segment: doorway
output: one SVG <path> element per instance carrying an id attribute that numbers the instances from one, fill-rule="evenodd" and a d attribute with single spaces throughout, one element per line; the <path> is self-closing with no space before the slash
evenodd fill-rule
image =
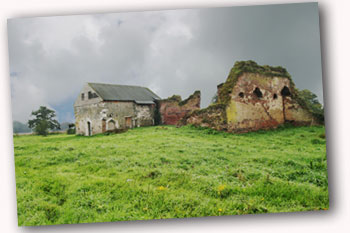
<path id="1" fill-rule="evenodd" d="M 114 131 L 116 129 L 115 122 L 114 120 L 110 120 L 109 122 L 108 120 L 108 127 L 107 125 L 108 131 Z"/>
<path id="2" fill-rule="evenodd" d="M 132 128 L 132 117 L 125 117 L 125 122 L 126 128 Z"/>
<path id="3" fill-rule="evenodd" d="M 91 136 L 92 135 L 92 131 L 91 122 L 88 121 L 87 123 L 88 131 L 88 136 Z"/>

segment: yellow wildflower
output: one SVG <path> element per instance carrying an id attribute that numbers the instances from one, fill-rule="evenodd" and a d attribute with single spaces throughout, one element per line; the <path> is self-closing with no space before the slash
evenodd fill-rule
<path id="1" fill-rule="evenodd" d="M 217 189 L 218 190 L 218 194 L 221 195 L 221 193 L 226 187 L 226 185 L 224 184 L 220 185 L 219 185 Z"/>
<path id="2" fill-rule="evenodd" d="M 222 212 L 223 211 L 220 207 L 218 210 L 218 212 Z"/>
<path id="3" fill-rule="evenodd" d="M 159 186 L 158 189 L 159 191 L 163 191 L 167 189 L 167 188 L 163 186 Z"/>
<path id="4" fill-rule="evenodd" d="M 222 192 L 226 187 L 226 185 L 224 184 L 220 185 L 218 187 L 218 192 Z"/>

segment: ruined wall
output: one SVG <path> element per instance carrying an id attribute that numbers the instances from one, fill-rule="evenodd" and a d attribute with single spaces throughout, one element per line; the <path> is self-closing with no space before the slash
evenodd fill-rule
<path id="1" fill-rule="evenodd" d="M 283 77 L 268 77 L 260 74 L 250 73 L 243 73 L 238 79 L 236 84 L 232 90 L 229 103 L 226 108 L 228 131 L 242 132 L 273 128 L 287 121 L 294 122 L 298 124 L 309 124 L 312 120 L 312 116 L 308 111 L 304 109 L 294 100 L 292 98 L 290 91 L 291 90 L 290 79 Z M 288 91 L 289 89 L 289 94 L 282 95 L 282 91 L 284 88 Z"/>
<path id="2" fill-rule="evenodd" d="M 184 118 L 180 121 L 180 125 L 184 125 L 189 124 L 195 125 L 203 127 L 208 127 L 217 130 L 227 130 L 227 120 L 225 112 L 226 106 L 227 105 L 219 104 L 213 104 L 208 107 L 204 109 L 196 110 L 184 116 Z"/>
<path id="3" fill-rule="evenodd" d="M 306 125 L 315 123 L 315 119 L 306 107 L 300 104 L 296 94 L 295 88 L 290 76 L 284 68 L 280 67 L 260 66 L 251 60 L 246 62 L 237 62 L 231 71 L 225 83 L 218 84 L 218 103 L 212 105 L 205 109 L 191 113 L 185 116 L 181 124 L 192 124 L 205 127 L 232 132 L 245 132 L 273 128 L 286 122 L 290 122 L 296 125 Z"/>
<path id="4" fill-rule="evenodd" d="M 182 101 L 180 96 L 175 95 L 167 99 L 162 100 L 158 101 L 158 104 L 159 112 L 161 116 L 161 123 L 167 125 L 175 125 L 188 113 L 200 108 L 200 91 L 195 91 L 191 96 L 186 99 Z"/>
<path id="5" fill-rule="evenodd" d="M 74 107 L 76 123 L 76 133 L 79 134 L 88 136 L 89 134 L 88 126 L 90 123 L 91 131 L 91 135 L 113 130 L 116 129 L 130 128 L 143 126 L 154 125 L 153 117 L 155 105 L 138 105 L 133 102 L 105 101 L 100 101 L 102 102 L 85 105 L 77 106 Z"/>

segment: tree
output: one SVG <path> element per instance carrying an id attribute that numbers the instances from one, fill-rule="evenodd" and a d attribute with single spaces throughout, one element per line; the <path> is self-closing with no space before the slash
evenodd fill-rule
<path id="1" fill-rule="evenodd" d="M 316 94 L 315 94 L 310 91 L 306 89 L 305 90 L 299 91 L 298 90 L 298 95 L 305 103 L 307 107 L 314 116 L 322 123 L 324 122 L 324 110 L 322 105 L 318 100 Z"/>
<path id="2" fill-rule="evenodd" d="M 40 108 L 36 111 L 32 111 L 31 115 L 35 117 L 34 119 L 28 121 L 28 126 L 34 130 L 37 134 L 46 136 L 48 133 L 49 128 L 51 130 L 60 129 L 60 125 L 57 120 L 53 119 L 56 117 L 55 111 L 49 109 L 44 106 L 40 106 Z"/>

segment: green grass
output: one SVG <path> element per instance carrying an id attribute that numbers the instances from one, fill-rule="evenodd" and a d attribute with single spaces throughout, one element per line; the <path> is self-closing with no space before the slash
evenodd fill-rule
<path id="1" fill-rule="evenodd" d="M 326 150 L 324 132 L 324 127 L 311 127 L 283 128 L 271 131 L 263 131 L 238 135 L 187 126 L 182 128 L 157 126 L 132 129 L 125 133 L 113 135 L 99 135 L 88 137 L 70 135 L 30 136 L 14 136 L 16 178 L 19 225 L 41 225 L 132 220 L 210 216 L 316 210 L 328 209 L 328 192 Z"/>

